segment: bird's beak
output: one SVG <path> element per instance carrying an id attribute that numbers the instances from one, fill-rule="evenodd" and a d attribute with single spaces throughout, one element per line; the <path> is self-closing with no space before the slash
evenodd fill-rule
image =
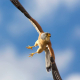
<path id="1" fill-rule="evenodd" d="M 48 34 L 48 37 L 51 37 L 51 34 Z"/>

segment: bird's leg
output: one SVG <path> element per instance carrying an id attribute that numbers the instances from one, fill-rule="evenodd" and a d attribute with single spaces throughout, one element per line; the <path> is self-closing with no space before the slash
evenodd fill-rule
<path id="1" fill-rule="evenodd" d="M 31 49 L 34 47 L 36 46 L 31 46 L 27 45 L 29 46 L 25 48 L 33 50 Z"/>
<path id="2" fill-rule="evenodd" d="M 37 51 L 38 54 L 41 54 L 39 53 L 43 52 L 43 48 L 39 47 Z"/>
<path id="3" fill-rule="evenodd" d="M 25 48 L 30 49 L 32 50 L 32 48 L 38 46 L 38 40 L 36 41 L 34 46 L 29 46 Z"/>
<path id="4" fill-rule="evenodd" d="M 29 54 L 30 56 L 28 57 L 34 57 L 32 56 L 38 52 L 36 52 L 34 53 Z"/>
<path id="5" fill-rule="evenodd" d="M 30 56 L 28 57 L 32 57 L 34 54 L 38 53 L 38 54 L 42 52 L 43 50 L 40 46 L 37 51 L 37 52 L 29 54 Z"/>

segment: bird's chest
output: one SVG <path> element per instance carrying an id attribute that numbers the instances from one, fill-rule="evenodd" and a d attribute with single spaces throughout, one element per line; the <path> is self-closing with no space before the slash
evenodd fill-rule
<path id="1" fill-rule="evenodd" d="M 48 43 L 49 42 L 41 39 L 40 38 L 39 43 L 38 45 L 43 48 L 45 48 Z"/>

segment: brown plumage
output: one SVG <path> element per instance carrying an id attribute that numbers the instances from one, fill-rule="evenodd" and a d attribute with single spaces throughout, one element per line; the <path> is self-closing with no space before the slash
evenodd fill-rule
<path id="1" fill-rule="evenodd" d="M 46 36 L 47 34 L 46 38 L 45 35 L 42 35 L 45 33 L 42 29 L 41 27 L 36 20 L 34 20 L 24 8 L 20 3 L 18 0 L 10 0 L 23 14 L 27 17 L 36 29 L 39 34 L 38 40 L 36 41 L 34 46 L 25 47 L 32 50 L 32 47 L 39 46 L 38 50 L 37 51 L 37 52 L 30 54 L 29 58 L 30 57 L 31 57 L 36 53 L 40 53 L 44 50 L 45 51 L 46 65 L 46 69 L 48 72 L 51 71 L 51 67 L 52 69 L 52 73 L 54 80 L 63 80 L 61 78 L 58 70 L 55 62 L 55 57 L 54 52 L 52 48 L 50 38 L 50 34 L 47 33 Z"/>
<path id="2" fill-rule="evenodd" d="M 22 13 L 27 17 L 36 29 L 39 34 L 40 37 L 41 33 L 43 33 L 44 32 L 41 27 L 36 20 L 32 18 L 29 14 L 20 3 L 18 0 L 10 0 Z M 48 44 L 47 44 L 50 52 L 50 56 L 54 58 L 55 60 L 54 52 L 51 45 L 51 41 L 50 40 Z M 25 47 L 29 49 L 30 47 L 32 49 L 30 46 L 29 47 Z M 40 40 L 39 39 L 39 41 L 40 41 Z M 43 41 L 43 43 L 44 43 L 44 42 Z"/>
<path id="3" fill-rule="evenodd" d="M 32 57 L 35 53 L 39 53 L 38 54 L 44 51 L 47 47 L 47 45 L 50 51 L 50 55 L 54 58 L 55 61 L 55 57 L 54 52 L 51 46 L 51 42 L 50 39 L 51 34 L 49 32 L 45 40 L 41 39 L 41 34 L 45 33 L 43 32 L 42 31 L 39 35 L 38 40 L 36 41 L 34 46 L 30 46 L 25 48 L 32 49 L 32 47 L 40 46 L 39 47 L 37 50 L 37 52 L 33 53 L 31 53 L 29 57 Z M 49 34 L 50 36 L 48 36 Z"/>

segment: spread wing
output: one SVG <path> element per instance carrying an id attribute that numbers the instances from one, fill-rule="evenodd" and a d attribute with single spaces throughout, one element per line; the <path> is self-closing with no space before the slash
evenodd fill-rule
<path id="1" fill-rule="evenodd" d="M 43 32 L 42 28 L 41 27 L 36 20 L 32 18 L 29 14 L 20 3 L 18 0 L 10 0 L 22 13 L 26 16 L 35 28 L 36 29 L 38 33 Z"/>
<path id="2" fill-rule="evenodd" d="M 55 57 L 54 52 L 51 45 L 51 40 L 49 44 L 48 43 L 48 48 L 50 55 L 51 58 L 52 56 L 53 62 L 51 61 L 52 62 L 51 65 L 53 78 L 55 80 L 62 80 L 57 67 L 55 61 Z"/>
<path id="3" fill-rule="evenodd" d="M 57 68 L 56 63 L 55 63 L 53 64 L 52 65 L 52 71 L 53 79 L 56 80 L 62 80 L 62 79 Z"/>

